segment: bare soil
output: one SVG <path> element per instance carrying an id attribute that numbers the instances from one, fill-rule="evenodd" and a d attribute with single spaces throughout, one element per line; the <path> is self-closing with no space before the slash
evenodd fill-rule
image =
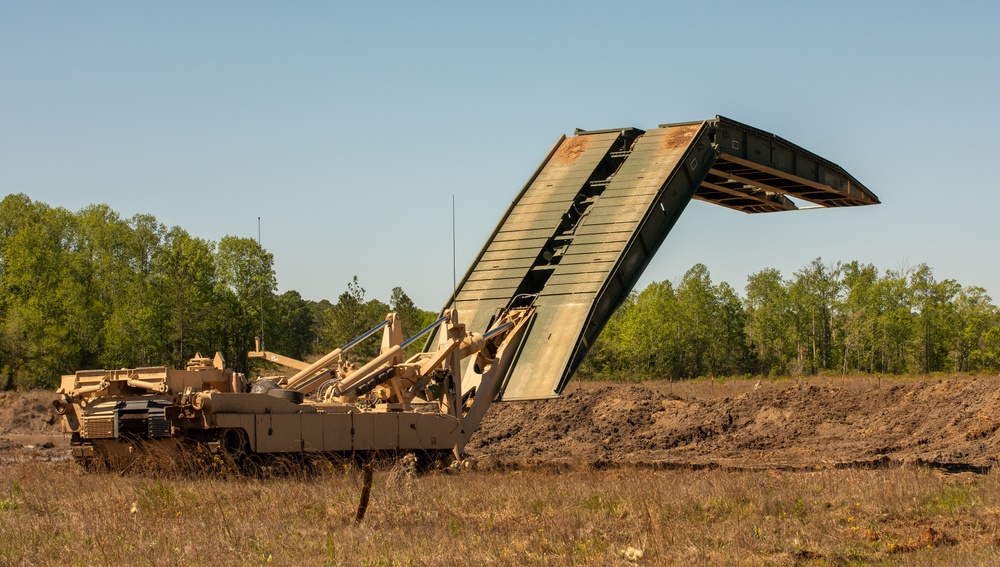
<path id="1" fill-rule="evenodd" d="M 54 393 L 45 391 L 31 391 L 29 392 L 0 392 L 0 460 L 17 460 L 27 458 L 42 460 L 62 460 L 68 458 L 68 438 L 60 431 L 60 419 L 51 403 L 56 397 Z"/>
<path id="2" fill-rule="evenodd" d="M 659 381 L 636 384 L 577 382 L 559 399 L 493 404 L 468 449 L 484 465 L 505 468 L 547 466 L 687 468 L 768 469 L 797 470 L 916 463 L 958 471 L 984 472 L 996 464 L 1000 450 L 1000 377 L 958 377 L 884 378 L 865 376 L 772 381 L 747 379 L 676 382 Z M 60 431 L 50 392 L 0 392 L 0 459 L 60 460 L 67 456 L 67 438 Z"/>
<path id="3" fill-rule="evenodd" d="M 992 377 L 960 377 L 885 379 L 877 377 L 832 377 L 795 381 L 739 380 L 686 383 L 653 382 L 638 384 L 607 384 L 577 383 L 559 399 L 493 404 L 469 449 L 491 464 L 507 467 L 546 464 L 607 466 L 633 465 L 669 468 L 803 469 L 919 463 L 950 469 L 983 472 L 996 463 L 1000 449 L 1000 379 Z"/>

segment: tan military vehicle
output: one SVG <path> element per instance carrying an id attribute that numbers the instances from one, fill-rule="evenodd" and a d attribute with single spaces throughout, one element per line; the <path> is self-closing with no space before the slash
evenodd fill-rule
<path id="1" fill-rule="evenodd" d="M 493 397 L 533 311 L 532 307 L 504 311 L 485 334 L 467 332 L 454 310 L 447 311 L 433 326 L 404 341 L 399 318 L 391 312 L 381 324 L 352 342 L 309 365 L 261 350 L 251 354 L 299 369 L 293 376 L 259 380 L 250 386 L 242 375 L 224 368 L 222 357 L 192 359 L 184 371 L 161 367 L 103 371 L 82 371 L 63 377 L 56 408 L 64 415 L 65 428 L 73 434 L 72 453 L 81 462 L 98 461 L 116 467 L 127 466 L 138 458 L 170 458 L 184 448 L 216 455 L 236 465 L 253 465 L 253 455 L 403 451 L 431 457 L 449 453 L 458 459 Z M 381 329 L 382 354 L 358 369 L 339 364 L 343 353 Z M 436 348 L 404 360 L 403 349 L 433 328 L 439 331 Z M 476 392 L 463 396 L 462 360 L 472 359 L 468 370 L 479 382 Z"/>

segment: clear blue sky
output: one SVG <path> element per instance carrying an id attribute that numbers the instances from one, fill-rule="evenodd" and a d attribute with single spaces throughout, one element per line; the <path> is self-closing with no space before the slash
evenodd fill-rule
<path id="1" fill-rule="evenodd" d="M 984 287 L 1000 301 L 997 214 L 1000 209 L 1000 182 L 987 166 L 1000 160 L 1000 4 L 993 2 L 494 2 L 296 2 L 0 2 L 0 189 L 73 210 L 103 202 L 127 217 L 142 212 L 212 241 L 228 234 L 255 238 L 261 216 L 264 247 L 273 252 L 280 291 L 295 289 L 308 299 L 336 298 L 355 274 L 371 296 L 387 301 L 392 287 L 401 286 L 423 308 L 438 309 L 452 287 L 451 201 L 456 198 L 459 278 L 471 262 L 500 216 L 559 135 L 576 128 L 601 129 L 706 119 L 721 114 L 782 136 L 843 166 L 882 199 L 882 206 L 749 215 L 694 201 L 649 267 L 643 281 L 676 280 L 697 261 L 707 265 L 715 281 L 727 281 L 742 292 L 747 275 L 772 266 L 788 277 L 813 259 L 872 262 L 881 269 L 929 264 L 936 277 Z"/>

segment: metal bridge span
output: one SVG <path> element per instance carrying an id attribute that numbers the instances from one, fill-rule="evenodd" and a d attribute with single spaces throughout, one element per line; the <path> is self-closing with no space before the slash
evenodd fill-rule
<path id="1" fill-rule="evenodd" d="M 499 308 L 532 303 L 538 308 L 498 399 L 506 401 L 557 397 L 615 310 L 626 298 L 687 204 L 694 198 L 748 213 L 797 210 L 796 201 L 827 208 L 879 204 L 875 195 L 839 166 L 773 134 L 718 116 L 713 120 L 663 125 L 647 131 L 632 128 L 578 132 L 560 138 L 505 213 L 445 307 L 457 307 L 460 319 L 470 330 L 484 332 Z"/>

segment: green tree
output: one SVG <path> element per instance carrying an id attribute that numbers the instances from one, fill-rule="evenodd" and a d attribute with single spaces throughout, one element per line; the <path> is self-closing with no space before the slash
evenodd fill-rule
<path id="1" fill-rule="evenodd" d="M 163 303 L 152 285 L 153 260 L 162 246 L 166 229 L 150 215 L 137 215 L 126 221 L 127 229 L 119 232 L 124 241 L 119 245 L 122 259 L 111 268 L 123 284 L 114 294 L 114 300 L 110 302 L 102 334 L 101 366 L 109 368 L 145 366 L 167 362 L 159 357 L 166 350 L 162 327 L 160 321 L 163 307 Z"/>
<path id="2" fill-rule="evenodd" d="M 179 227 L 173 227 L 166 232 L 163 246 L 154 257 L 151 277 L 154 290 L 162 303 L 163 331 L 166 338 L 165 351 L 154 357 L 169 362 L 174 366 L 183 368 L 189 358 L 199 351 L 211 348 L 209 335 L 217 316 L 216 278 L 212 243 L 192 236 Z"/>
<path id="3" fill-rule="evenodd" d="M 794 318 L 790 306 L 788 286 L 777 269 L 765 269 L 748 277 L 748 283 L 746 287 L 745 309 L 747 320 L 747 338 L 754 355 L 755 371 L 760 374 L 787 374 L 789 362 L 795 358 Z"/>
<path id="4" fill-rule="evenodd" d="M 311 349 L 314 342 L 314 335 L 313 328 L 314 322 L 313 313 L 308 302 L 302 298 L 297 291 L 290 290 L 274 298 L 272 315 L 267 317 L 270 334 L 269 349 L 299 360 L 304 359 Z"/>
<path id="5" fill-rule="evenodd" d="M 2 261 L 3 318 L 0 337 L 7 369 L 7 388 L 15 384 L 26 387 L 56 385 L 60 374 L 68 372 L 93 356 L 94 337 L 98 327 L 91 311 L 92 303 L 83 280 L 84 271 L 73 251 L 78 242 L 75 218 L 67 210 L 33 202 L 24 195 L 8 195 L 0 205 L 0 218 L 3 222 Z"/>
<path id="6" fill-rule="evenodd" d="M 695 377 L 705 375 L 708 371 L 709 348 L 712 335 L 712 318 L 714 314 L 714 299 L 711 280 L 707 267 L 702 264 L 697 264 L 686 272 L 677 288 L 678 320 L 683 330 L 679 339 L 680 368 L 684 377 Z"/>
<path id="7" fill-rule="evenodd" d="M 630 368 L 624 349 L 626 344 L 622 338 L 623 328 L 631 306 L 635 303 L 638 294 L 633 291 L 613 314 L 588 352 L 578 370 L 576 375 L 588 379 L 603 377 L 616 377 Z"/>
<path id="8" fill-rule="evenodd" d="M 915 330 L 910 304 L 912 294 L 904 271 L 888 271 L 877 281 L 874 301 L 877 306 L 874 363 L 870 370 L 876 372 L 902 373 L 911 371 L 910 354 L 910 347 Z"/>
<path id="9" fill-rule="evenodd" d="M 979 358 L 978 363 L 984 369 L 988 369 L 994 372 L 1000 369 L 1000 321 L 995 321 L 993 325 L 984 333 L 982 341 L 982 348 L 977 357 Z"/>
<path id="10" fill-rule="evenodd" d="M 855 261 L 841 266 L 844 296 L 838 307 L 839 315 L 837 320 L 843 343 L 843 373 L 847 372 L 849 368 L 866 369 L 870 372 L 874 371 L 875 360 L 877 324 L 880 307 L 877 294 L 879 277 L 878 270 L 871 264 L 863 265 Z"/>
<path id="11" fill-rule="evenodd" d="M 401 287 L 394 287 L 390 295 L 389 310 L 398 314 L 401 320 L 404 339 L 409 338 L 432 323 L 437 319 L 437 313 L 423 310 L 416 307 L 411 298 L 405 293 Z M 423 342 L 418 340 L 408 349 L 407 354 L 414 354 L 422 349 Z"/>
<path id="12" fill-rule="evenodd" d="M 996 369 L 988 355 L 987 334 L 998 325 L 998 311 L 984 289 L 980 287 L 968 286 L 960 290 L 955 299 L 955 315 L 957 322 L 956 343 L 954 349 L 955 369 L 962 372 L 978 372 Z"/>
<path id="13" fill-rule="evenodd" d="M 140 215 L 126 221 L 105 205 L 90 205 L 76 214 L 77 242 L 74 248 L 74 265 L 78 271 L 78 278 L 87 289 L 88 311 L 99 331 L 90 338 L 89 349 L 93 354 L 83 365 L 110 368 L 130 367 L 149 364 L 149 353 L 156 350 L 158 339 L 156 335 L 157 299 L 150 289 L 149 279 L 153 256 L 162 242 L 164 228 L 151 217 Z"/>
<path id="14" fill-rule="evenodd" d="M 715 305 L 715 330 L 711 344 L 712 373 L 718 375 L 739 375 L 750 371 L 752 359 L 746 335 L 747 317 L 738 294 L 728 283 L 723 282 L 714 287 Z"/>
<path id="15" fill-rule="evenodd" d="M 642 377 L 680 377 L 686 374 L 681 365 L 680 336 L 678 302 L 670 281 L 652 282 L 646 289 L 631 298 L 620 310 L 623 314 L 617 330 L 617 335 L 608 335 L 618 358 L 613 368 L 617 370 L 628 370 Z"/>
<path id="16" fill-rule="evenodd" d="M 746 320 L 739 297 L 727 282 L 713 287 L 708 269 L 702 264 L 696 264 L 685 274 L 677 288 L 677 318 L 680 331 L 677 335 L 679 367 L 682 376 L 695 377 L 710 374 L 736 374 L 745 372 L 749 362 L 749 352 L 745 332 Z"/>
<path id="17" fill-rule="evenodd" d="M 833 329 L 832 325 L 835 305 L 840 290 L 839 271 L 838 267 L 824 265 L 818 257 L 808 266 L 797 272 L 789 290 L 789 298 L 795 318 L 795 330 L 798 371 L 812 374 L 835 367 L 834 352 Z"/>
<path id="18" fill-rule="evenodd" d="M 917 326 L 915 353 L 920 370 L 925 373 L 946 370 L 948 356 L 956 334 L 955 326 L 957 319 L 953 299 L 961 287 L 953 280 L 935 281 L 931 269 L 925 264 L 921 264 L 910 276 L 910 285 L 912 289 L 912 308 Z"/>
<path id="19" fill-rule="evenodd" d="M 313 342 L 309 352 L 325 354 L 342 345 L 336 344 L 336 326 L 333 320 L 334 306 L 329 300 L 324 299 L 317 302 L 308 302 L 309 309 L 313 322 Z"/>
<path id="20" fill-rule="evenodd" d="M 346 291 L 338 297 L 338 302 L 330 308 L 328 322 L 330 326 L 329 335 L 332 339 L 332 343 L 339 347 L 347 344 L 363 333 L 381 322 L 389 311 L 389 306 L 377 300 L 365 301 L 365 290 L 360 284 L 356 275 L 354 276 Z M 377 356 L 381 342 L 373 338 L 356 345 L 351 352 L 351 356 L 361 359 L 369 359 Z"/>
<path id="21" fill-rule="evenodd" d="M 280 329 L 268 330 L 265 312 L 273 312 L 272 304 L 276 281 L 273 266 L 273 255 L 267 252 L 254 239 L 231 236 L 225 236 L 219 241 L 214 257 L 218 302 L 224 310 L 215 322 L 219 334 L 217 347 L 236 370 L 247 373 L 249 366 L 246 351 L 254 346 L 254 336 L 260 336 L 265 346 L 271 344 L 271 338 L 284 331 Z"/>

